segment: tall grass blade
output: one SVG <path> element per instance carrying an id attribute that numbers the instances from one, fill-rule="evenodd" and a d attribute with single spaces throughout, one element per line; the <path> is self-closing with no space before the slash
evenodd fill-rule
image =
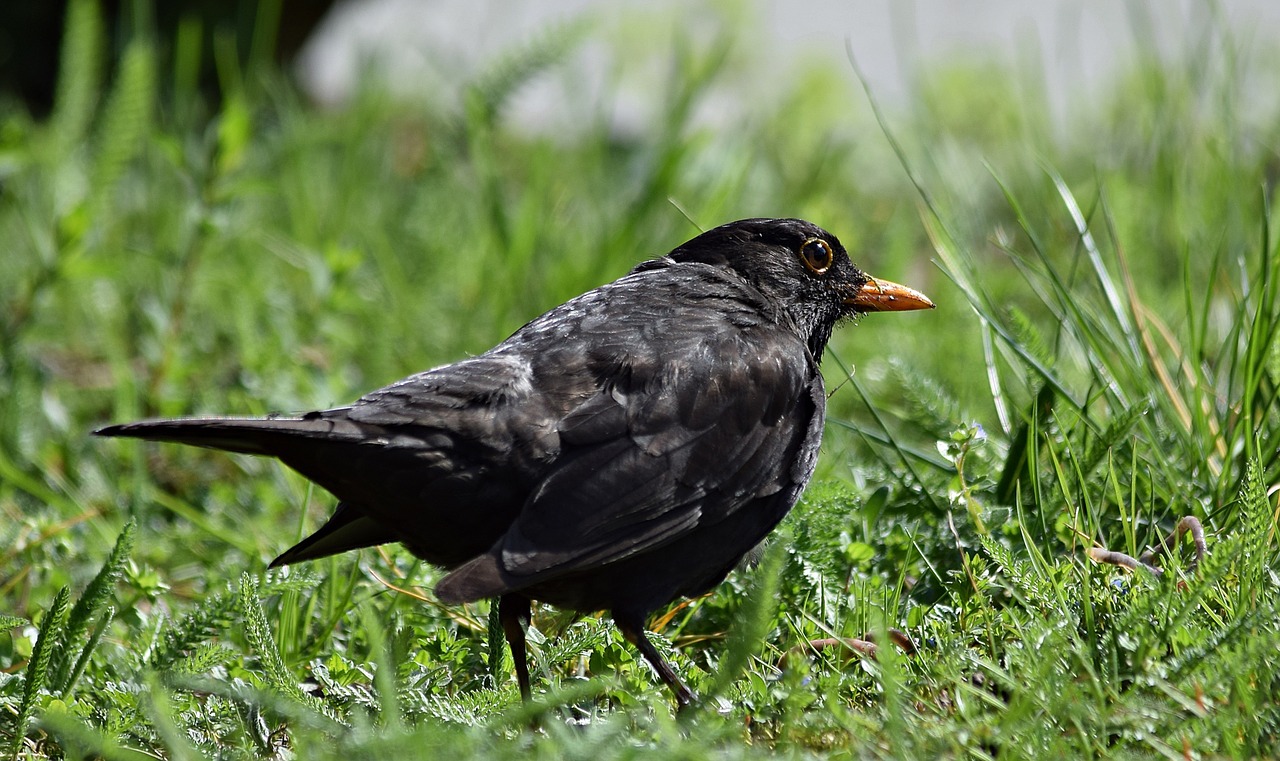
<path id="1" fill-rule="evenodd" d="M 368 639 L 372 657 L 377 669 L 374 678 L 380 709 L 380 715 L 384 726 L 393 732 L 399 732 L 403 730 L 401 710 L 398 699 L 397 675 L 396 666 L 384 628 L 386 624 L 379 619 L 371 606 L 365 606 L 363 613 L 363 630 Z"/>
<path id="2" fill-rule="evenodd" d="M 66 758 L 76 758 L 106 761 L 156 761 L 154 755 L 126 746 L 106 732 L 91 726 L 70 712 L 49 712 L 40 718 L 40 726 L 56 738 Z"/>
<path id="3" fill-rule="evenodd" d="M 758 567 L 754 570 L 750 589 L 727 637 L 724 654 L 719 663 L 711 691 L 712 695 L 721 695 L 744 673 L 774 624 L 778 601 L 778 594 L 782 570 L 787 558 L 788 537 L 775 535 L 771 540 Z"/>

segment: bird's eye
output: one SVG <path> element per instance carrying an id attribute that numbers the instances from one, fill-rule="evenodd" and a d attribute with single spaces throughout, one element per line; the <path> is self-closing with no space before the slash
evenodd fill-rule
<path id="1" fill-rule="evenodd" d="M 832 249 L 826 241 L 819 238 L 810 238 L 803 243 L 799 251 L 802 260 L 807 268 L 814 274 L 821 275 L 825 273 L 833 263 L 834 257 Z"/>

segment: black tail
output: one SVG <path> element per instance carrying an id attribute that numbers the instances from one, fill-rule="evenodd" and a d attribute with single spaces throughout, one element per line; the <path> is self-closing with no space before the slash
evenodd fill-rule
<path id="1" fill-rule="evenodd" d="M 340 409 L 287 418 L 202 418 L 155 420 L 108 426 L 93 432 L 96 436 L 125 437 L 198 446 L 244 454 L 273 456 L 345 500 L 325 526 L 271 563 L 273 567 L 398 540 L 395 533 L 367 515 L 359 505 L 378 498 L 378 481 L 346 478 L 367 442 L 385 432 L 377 426 L 358 423 L 345 418 L 345 410 Z"/>
<path id="2" fill-rule="evenodd" d="M 334 514 L 323 527 L 273 560 L 268 567 L 273 568 L 362 548 L 399 541 L 398 535 L 374 519 L 364 514 L 362 508 L 346 502 L 340 502 Z"/>
<path id="3" fill-rule="evenodd" d="M 191 445 L 247 454 L 282 456 L 303 440 L 358 443 L 376 433 L 342 416 L 339 411 L 301 417 L 279 418 L 202 418 L 154 420 L 108 426 L 94 431 L 95 435 L 109 437 L 126 437 Z"/>

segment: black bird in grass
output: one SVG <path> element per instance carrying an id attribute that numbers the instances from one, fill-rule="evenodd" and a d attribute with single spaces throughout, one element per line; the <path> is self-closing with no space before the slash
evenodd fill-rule
<path id="1" fill-rule="evenodd" d="M 775 527 L 797 500 L 814 470 L 824 422 L 825 394 L 818 363 L 836 323 L 865 312 L 932 308 L 927 297 L 903 286 L 873 279 L 855 267 L 834 235 L 798 219 L 746 219 L 710 230 L 619 279 L 553 308 L 484 354 L 418 374 L 371 393 L 347 407 L 265 419 L 207 418 L 148 421 L 105 427 L 96 434 L 168 441 L 278 458 L 340 499 L 334 515 L 322 528 L 272 562 L 277 566 L 389 542 L 401 542 L 416 556 L 449 570 L 434 591 L 445 604 L 498 598 L 499 618 L 512 651 L 521 695 L 530 696 L 524 629 L 533 599 L 576 611 L 609 610 L 622 635 L 643 654 L 683 707 L 694 696 L 645 636 L 647 615 L 677 598 L 708 593 Z"/>

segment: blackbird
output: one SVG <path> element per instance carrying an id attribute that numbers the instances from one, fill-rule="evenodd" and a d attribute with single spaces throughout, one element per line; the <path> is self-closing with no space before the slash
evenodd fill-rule
<path id="1" fill-rule="evenodd" d="M 854 266 L 836 237 L 805 220 L 761 218 L 722 225 L 533 320 L 481 355 L 414 375 L 370 393 L 348 406 L 289 417 L 155 420 L 108 426 L 96 434 L 167 441 L 277 458 L 339 498 L 334 514 L 322 528 L 271 562 L 273 567 L 384 543 L 401 542 L 415 555 L 449 571 L 434 589 L 440 602 L 455 604 L 495 597 L 523 699 L 531 696 L 524 632 L 533 599 L 580 612 L 609 610 L 622 635 L 643 654 L 683 708 L 695 697 L 645 636 L 646 616 L 675 599 L 708 593 L 772 530 L 796 502 L 814 470 L 824 423 L 825 393 L 818 362 L 837 322 L 867 312 L 932 308 L 930 300 L 912 289 L 870 277 Z"/>

